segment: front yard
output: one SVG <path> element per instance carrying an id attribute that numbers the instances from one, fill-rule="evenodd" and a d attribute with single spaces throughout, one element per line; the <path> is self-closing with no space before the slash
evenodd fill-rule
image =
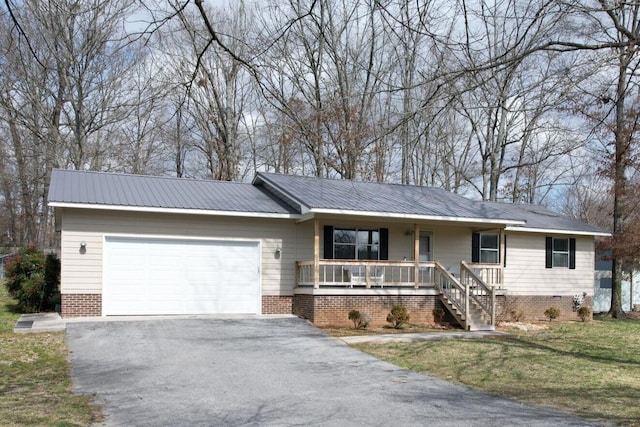
<path id="1" fill-rule="evenodd" d="M 13 328 L 20 315 L 15 312 L 13 301 L 7 294 L 4 284 L 0 281 L 0 416 L 1 424 L 5 426 L 85 426 L 99 420 L 100 415 L 99 408 L 92 404 L 90 398 L 74 395 L 71 389 L 70 368 L 67 358 L 64 332 L 32 334 L 13 334 Z"/>
<path id="2" fill-rule="evenodd" d="M 601 419 L 621 425 L 640 425 L 640 320 L 597 320 L 592 322 L 552 323 L 549 329 L 538 331 L 513 331 L 519 336 L 515 339 L 457 340 L 428 341 L 379 345 L 363 344 L 354 347 L 397 365 L 496 394 L 538 404 L 568 409 L 584 417 Z"/>

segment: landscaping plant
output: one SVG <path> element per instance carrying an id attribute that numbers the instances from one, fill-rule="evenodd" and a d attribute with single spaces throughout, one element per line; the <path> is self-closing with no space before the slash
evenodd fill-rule
<path id="1" fill-rule="evenodd" d="M 583 306 L 577 310 L 578 317 L 579 316 L 583 323 L 584 322 L 591 317 L 591 311 L 589 308 L 590 307 Z"/>
<path id="2" fill-rule="evenodd" d="M 349 311 L 348 317 L 353 323 L 355 329 L 365 329 L 370 325 L 370 320 L 366 314 L 363 314 L 359 311 L 354 309 Z"/>
<path id="3" fill-rule="evenodd" d="M 353 322 L 354 326 L 354 328 L 358 328 L 359 321 L 361 320 L 361 313 L 357 310 L 354 309 L 349 311 L 348 318 Z"/>
<path id="4" fill-rule="evenodd" d="M 410 317 L 409 313 L 407 312 L 406 308 L 398 305 L 394 305 L 391 310 L 387 317 L 387 322 L 391 323 L 395 329 L 401 329 L 402 325 L 409 321 Z"/>
<path id="5" fill-rule="evenodd" d="M 31 313 L 54 308 L 60 279 L 60 262 L 56 255 L 52 254 L 46 255 L 32 245 L 20 251 L 18 255 L 10 260 L 5 267 L 5 286 L 11 297 L 17 300 L 19 308 L 22 312 Z"/>
<path id="6" fill-rule="evenodd" d="M 432 310 L 432 313 L 435 321 L 439 323 L 442 323 L 445 313 L 443 309 L 439 307 L 437 307 Z"/>
<path id="7" fill-rule="evenodd" d="M 548 318 L 550 322 L 554 319 L 558 318 L 560 315 L 560 310 L 556 307 L 550 307 L 544 311 L 544 315 Z"/>

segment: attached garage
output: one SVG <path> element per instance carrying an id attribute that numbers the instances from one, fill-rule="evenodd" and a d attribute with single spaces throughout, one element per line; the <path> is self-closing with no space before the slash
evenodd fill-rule
<path id="1" fill-rule="evenodd" d="M 260 243 L 255 241 L 178 239 L 139 237 L 127 237 L 105 236 L 104 249 L 102 315 L 167 315 L 190 314 L 261 314 L 260 265 Z"/>

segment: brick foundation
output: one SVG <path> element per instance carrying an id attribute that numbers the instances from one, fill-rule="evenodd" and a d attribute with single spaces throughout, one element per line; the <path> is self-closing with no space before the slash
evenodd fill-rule
<path id="1" fill-rule="evenodd" d="M 84 317 L 101 316 L 102 300 L 102 294 L 61 294 L 61 317 Z"/>
<path id="2" fill-rule="evenodd" d="M 267 295 L 262 297 L 262 314 L 291 314 L 292 312 L 293 296 L 271 296 Z"/>
<path id="3" fill-rule="evenodd" d="M 411 323 L 428 324 L 434 322 L 432 310 L 436 307 L 443 307 L 438 297 L 434 295 L 408 295 L 398 296 L 376 295 L 295 295 L 293 302 L 293 314 L 307 319 L 320 326 L 352 326 L 352 322 L 348 318 L 349 311 L 355 309 L 370 317 L 372 325 L 387 325 L 386 318 L 394 304 L 405 307 L 409 313 Z M 453 322 L 452 318 L 447 321 Z"/>
<path id="4" fill-rule="evenodd" d="M 560 317 L 555 320 L 566 321 L 579 319 L 577 312 L 573 308 L 573 296 L 510 296 L 506 296 L 498 299 L 497 316 L 498 320 L 510 321 L 512 317 L 512 312 L 519 313 L 524 315 L 523 321 L 534 321 L 549 320 L 543 313 L 547 308 L 554 307 L 560 309 Z M 592 297 L 585 297 L 581 306 L 593 307 L 593 301 Z"/>

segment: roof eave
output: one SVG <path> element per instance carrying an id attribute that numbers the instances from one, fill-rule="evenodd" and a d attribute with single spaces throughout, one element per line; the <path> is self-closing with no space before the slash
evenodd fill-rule
<path id="1" fill-rule="evenodd" d="M 517 226 L 507 226 L 504 231 L 534 232 L 533 233 L 559 234 L 566 235 L 580 235 L 593 236 L 610 237 L 611 233 L 603 231 L 593 231 L 577 230 L 573 230 L 542 228 L 523 227 Z"/>
<path id="2" fill-rule="evenodd" d="M 454 217 L 431 215 L 409 214 L 389 212 L 362 211 L 338 209 L 312 208 L 309 212 L 313 214 L 327 214 L 351 216 L 363 216 L 384 218 L 403 219 L 425 221 L 438 221 L 487 224 L 512 225 L 522 225 L 527 224 L 523 221 L 507 219 L 489 218 L 465 217 Z"/>
<path id="3" fill-rule="evenodd" d="M 240 217 L 261 218 L 286 219 L 297 219 L 301 216 L 298 214 L 291 214 L 263 212 L 229 211 L 221 210 L 199 209 L 177 208 L 166 208 L 154 207 L 134 206 L 91 204 L 60 202 L 49 202 L 49 207 L 60 208 L 70 208 L 81 209 L 104 210 L 136 212 L 161 213 L 179 214 Z"/>

